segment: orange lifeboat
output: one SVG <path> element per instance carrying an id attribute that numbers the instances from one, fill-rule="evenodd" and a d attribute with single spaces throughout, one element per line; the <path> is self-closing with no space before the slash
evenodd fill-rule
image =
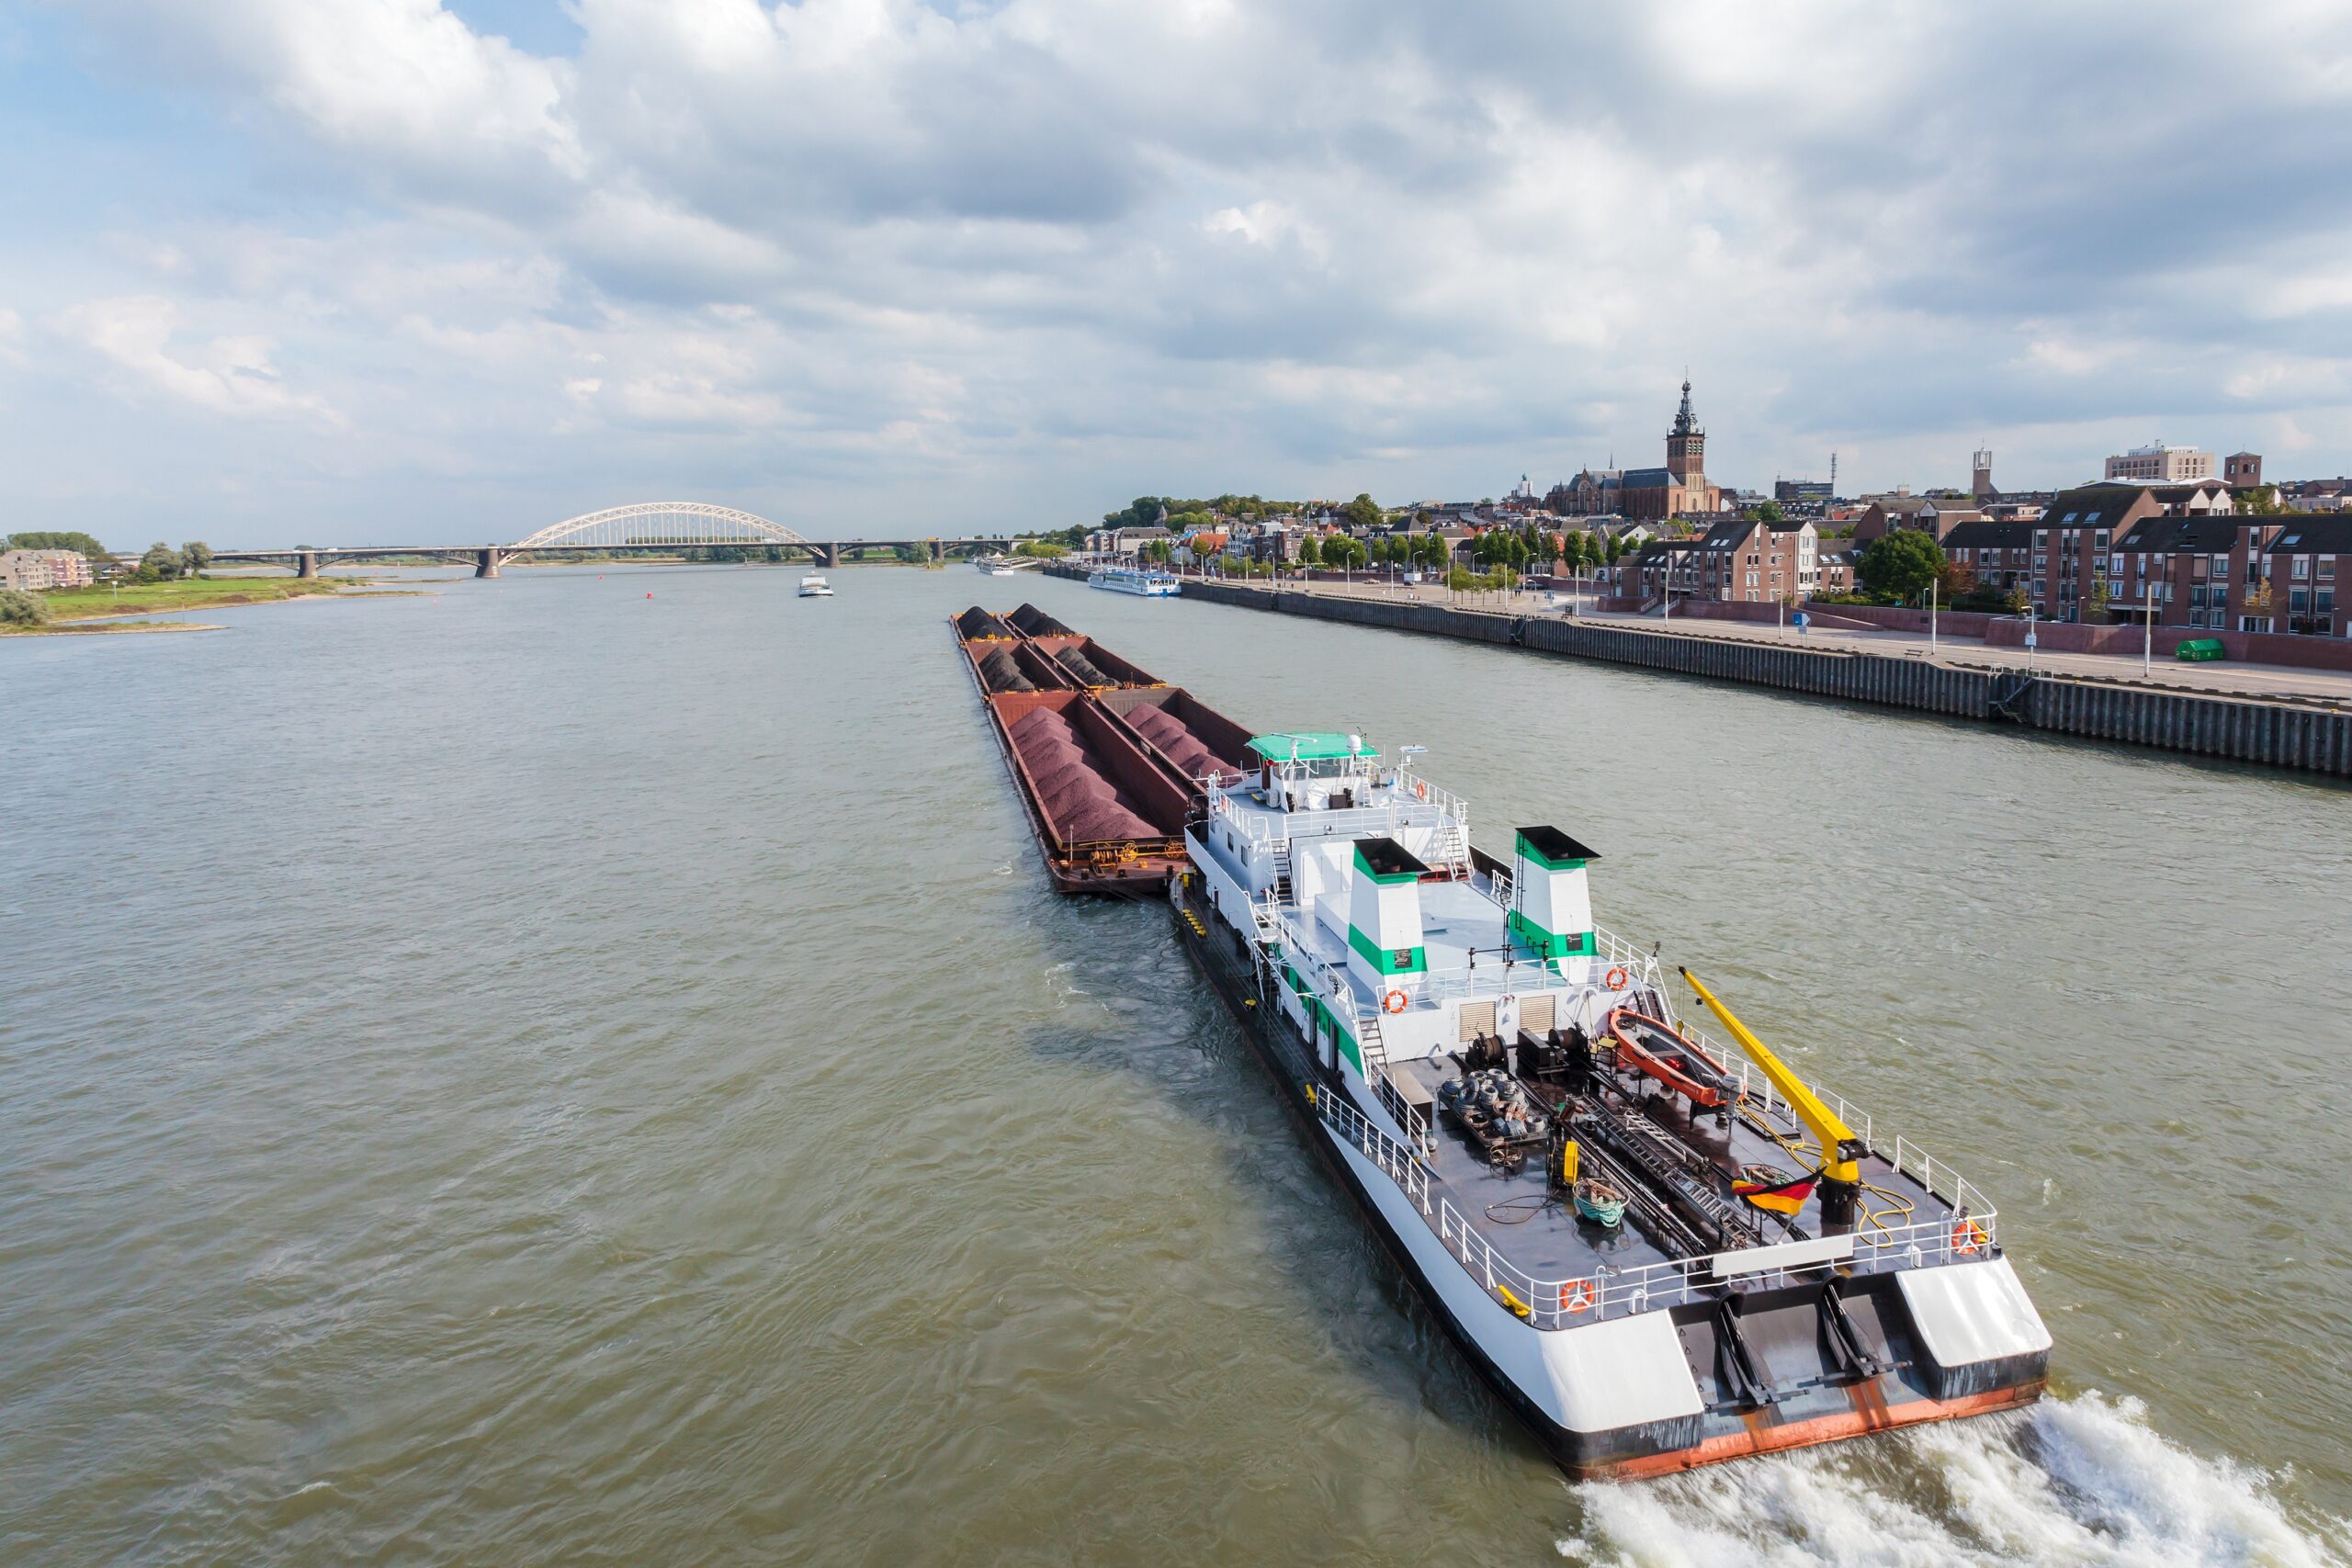
<path id="1" fill-rule="evenodd" d="M 1740 1097 L 1737 1078 L 1721 1063 L 1665 1022 L 1624 1008 L 1611 1012 L 1607 1030 L 1616 1044 L 1620 1060 L 1672 1089 L 1702 1108 L 1718 1109 L 1733 1103 Z"/>

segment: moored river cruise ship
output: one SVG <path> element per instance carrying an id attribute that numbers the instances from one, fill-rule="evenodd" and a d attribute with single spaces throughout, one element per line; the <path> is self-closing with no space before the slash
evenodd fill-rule
<path id="1" fill-rule="evenodd" d="M 1152 570 L 1106 566 L 1095 568 L 1087 578 L 1089 586 L 1108 591 L 1154 597 L 1173 597 L 1181 594 L 1181 582 L 1172 574 Z"/>
<path id="2" fill-rule="evenodd" d="M 1184 944 L 1276 1077 L 1317 1145 L 1425 1299 L 1479 1370 L 1573 1474 L 1634 1477 L 2028 1404 L 2044 1388 L 2051 1337 L 2003 1252 L 1994 1204 L 1952 1168 L 1790 1070 L 1697 975 L 1680 975 L 1734 1045 L 1720 1044 L 1682 1014 L 1660 957 L 1596 924 L 1588 879 L 1597 852 L 1554 826 L 1519 828 L 1509 862 L 1472 847 L 1467 803 L 1351 735 L 1313 733 L 1252 737 L 1246 771 L 1202 777 L 1172 896 Z"/>

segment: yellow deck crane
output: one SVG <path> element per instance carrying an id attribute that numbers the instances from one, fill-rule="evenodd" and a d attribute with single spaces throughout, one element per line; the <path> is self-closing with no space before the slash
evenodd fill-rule
<path id="1" fill-rule="evenodd" d="M 1852 1220 L 1861 1184 L 1860 1161 L 1868 1146 L 1823 1100 L 1773 1054 L 1687 968 L 1679 969 L 1702 1006 L 1713 1012 L 1812 1134 L 1823 1154 L 1821 1202 L 1824 1222 L 1844 1225 Z"/>

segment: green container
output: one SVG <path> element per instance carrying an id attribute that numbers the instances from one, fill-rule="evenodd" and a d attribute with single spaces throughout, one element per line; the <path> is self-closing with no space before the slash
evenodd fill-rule
<path id="1" fill-rule="evenodd" d="M 2221 640 L 2209 638 L 2185 640 L 2177 648 L 2177 659 L 2188 661 L 2221 660 L 2227 657 L 2224 647 Z"/>

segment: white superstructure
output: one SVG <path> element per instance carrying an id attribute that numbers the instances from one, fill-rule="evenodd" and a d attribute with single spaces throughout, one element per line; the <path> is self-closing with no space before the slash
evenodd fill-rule
<path id="1" fill-rule="evenodd" d="M 1087 580 L 1090 586 L 1110 591 L 1153 597 L 1174 597 L 1181 593 L 1181 584 L 1175 577 L 1163 571 L 1119 567 L 1101 567 L 1091 572 Z"/>
<path id="2" fill-rule="evenodd" d="M 1585 846 L 1552 827 L 1519 829 L 1509 862 L 1472 850 L 1468 805 L 1411 767 L 1391 765 L 1356 736 L 1319 733 L 1255 737 L 1256 773 L 1201 781 L 1202 808 L 1186 839 L 1194 872 L 1175 892 L 1203 960 L 1345 1173 L 1466 1348 L 1572 1470 L 1632 1475 L 2025 1402 L 2040 1392 L 2051 1339 L 1996 1244 L 1996 1211 L 1969 1182 L 1830 1095 L 1850 1128 L 1862 1180 L 1835 1205 L 1811 1187 L 1783 1213 L 1742 1196 L 1758 1169 L 1826 1163 L 1770 1080 L 1679 1019 L 1659 959 L 1595 922 Z M 1736 1093 L 1706 1112 L 1664 1091 L 1607 1043 L 1614 1018 L 1654 1018 L 1722 1063 Z M 1633 1215 L 1603 1230 L 1565 1202 L 1560 1168 L 1577 1162 L 1631 1192 Z M 1468 1108 L 1480 1085 L 1518 1084 L 1519 1111 L 1474 1134 Z"/>

